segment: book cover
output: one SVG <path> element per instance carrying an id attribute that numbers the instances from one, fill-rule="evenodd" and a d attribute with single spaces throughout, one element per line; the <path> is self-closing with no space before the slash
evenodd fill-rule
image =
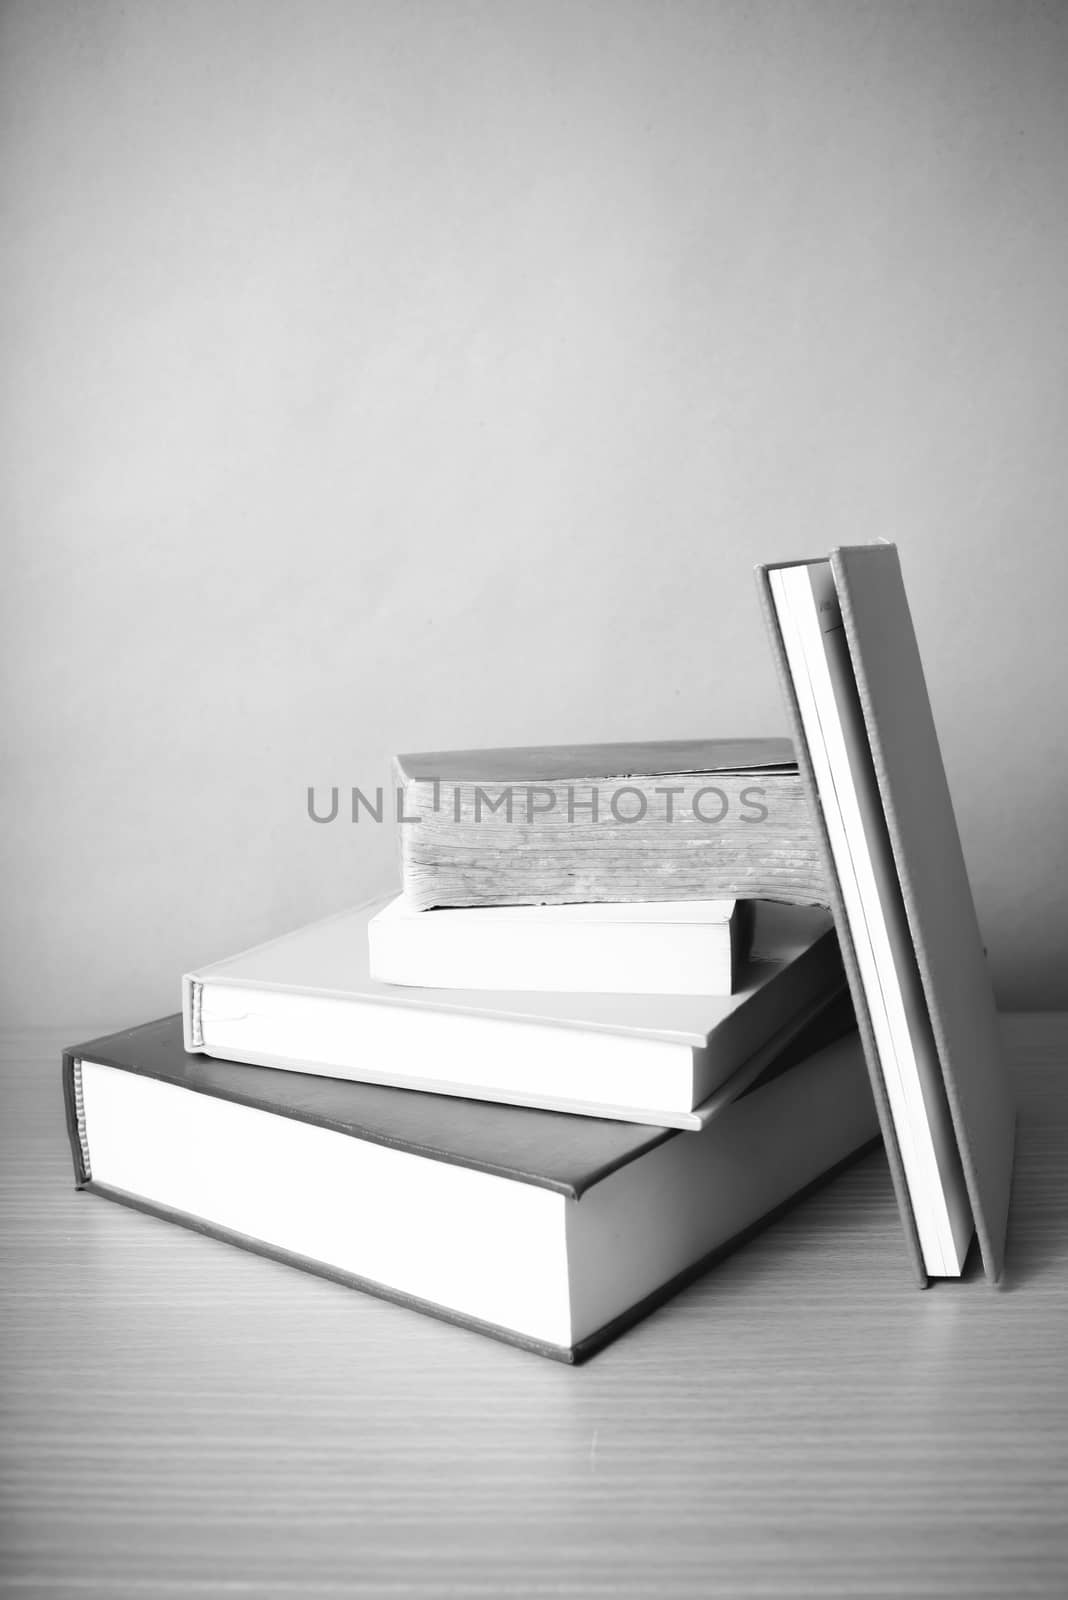
<path id="1" fill-rule="evenodd" d="M 897 889 L 914 951 L 971 1212 L 987 1278 L 996 1282 L 1002 1273 L 1013 1160 L 1015 1112 L 1000 1042 L 989 976 L 897 552 L 890 544 L 837 549 L 829 557 L 881 807 L 892 850 Z M 929 1277 L 871 1013 L 808 743 L 771 588 L 772 565 L 757 569 L 762 600 L 794 730 L 799 765 L 819 831 L 829 889 L 912 1264 L 918 1281 L 925 1286 Z"/>
<path id="2" fill-rule="evenodd" d="M 396 985 L 450 989 L 677 995 L 726 995 L 732 993 L 746 952 L 751 922 L 751 903 L 732 900 L 608 903 L 458 908 L 428 912 L 415 909 L 404 896 L 398 896 L 374 915 L 368 926 L 371 978 Z"/>
<path id="3" fill-rule="evenodd" d="M 727 1248 L 869 1145 L 877 1127 L 854 1031 L 789 1063 L 781 1062 L 696 1138 L 662 1130 L 221 1062 L 185 1052 L 178 1015 L 72 1047 L 63 1056 L 63 1085 L 76 1186 L 235 1245 L 562 1360 L 581 1361 L 655 1306 Z"/>
<path id="4" fill-rule="evenodd" d="M 375 902 L 330 917 L 186 976 L 182 984 L 186 1048 L 228 1059 L 395 1084 L 402 1087 L 694 1129 L 704 1126 L 703 1106 L 738 1072 L 781 1047 L 845 985 L 836 939 L 828 912 L 811 907 L 758 906 L 750 955 L 734 994 L 715 996 L 551 993 L 409 988 L 377 982 L 369 974 L 368 924 L 380 906 Z"/>

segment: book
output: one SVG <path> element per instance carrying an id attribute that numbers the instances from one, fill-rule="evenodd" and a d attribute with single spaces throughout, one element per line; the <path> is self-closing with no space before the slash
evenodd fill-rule
<path id="1" fill-rule="evenodd" d="M 371 977 L 377 981 L 406 986 L 491 990 L 683 995 L 730 995 L 744 955 L 751 920 L 750 903 L 731 900 L 481 907 L 418 912 L 404 896 L 398 896 L 371 918 L 368 927 Z"/>
<path id="2" fill-rule="evenodd" d="M 703 1126 L 709 1103 L 739 1071 L 751 1072 L 762 1053 L 777 1051 L 845 985 L 830 913 L 812 908 L 765 905 L 758 907 L 751 956 L 735 994 L 712 997 L 580 994 L 401 988 L 370 978 L 368 925 L 379 906 L 371 904 L 335 915 L 188 975 L 182 980 L 186 1048 L 231 1060 L 392 1084 L 403 1087 L 695 1130 Z"/>
<path id="3" fill-rule="evenodd" d="M 752 1088 L 697 1136 L 216 1061 L 184 1050 L 178 1015 L 73 1047 L 63 1055 L 64 1092 L 76 1183 L 80 1188 L 281 1261 L 565 1361 L 582 1360 L 666 1297 L 721 1251 L 869 1145 L 877 1126 L 855 1031 Z"/>
<path id="4" fill-rule="evenodd" d="M 801 774 L 813 797 L 830 893 L 914 1270 L 919 1280 L 959 1276 L 975 1233 L 987 1276 L 995 1282 L 1002 1271 L 1013 1162 L 1015 1112 L 1001 1049 L 989 975 L 896 549 L 889 544 L 838 549 L 827 559 L 757 569 L 794 724 Z"/>
<path id="5" fill-rule="evenodd" d="M 415 909 L 462 906 L 719 899 L 776 899 L 801 903 L 827 903 L 823 864 L 791 744 L 783 739 L 733 739 L 459 751 L 401 755 L 394 758 L 403 892 Z"/>

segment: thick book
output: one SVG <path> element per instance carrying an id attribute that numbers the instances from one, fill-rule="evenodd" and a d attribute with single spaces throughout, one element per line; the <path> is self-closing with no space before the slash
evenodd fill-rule
<path id="1" fill-rule="evenodd" d="M 784 739 L 709 740 L 476 750 L 400 755 L 395 758 L 402 885 L 411 904 L 418 909 L 461 906 L 718 899 L 766 899 L 825 904 L 827 897 L 822 859 L 791 745 Z"/>
<path id="2" fill-rule="evenodd" d="M 580 1361 L 662 1301 L 715 1256 L 868 1145 L 878 1128 L 855 1030 L 784 1071 L 774 1070 L 696 1136 L 215 1061 L 184 1051 L 180 1018 L 175 1016 L 71 1048 L 63 1059 L 64 1090 L 76 1182 L 82 1188 L 275 1259 L 565 1361 Z"/>
<path id="3" fill-rule="evenodd" d="M 368 924 L 379 907 L 374 903 L 335 915 L 188 975 L 182 980 L 186 1048 L 226 1059 L 469 1097 L 697 1130 L 722 1100 L 794 1036 L 846 984 L 832 922 L 826 910 L 768 904 L 758 906 L 751 955 L 732 996 L 670 996 L 579 994 L 408 988 L 376 982 L 369 974 Z"/>
<path id="4" fill-rule="evenodd" d="M 399 895 L 371 918 L 368 928 L 371 978 L 404 986 L 461 989 L 663 995 L 731 995 L 740 974 L 751 924 L 750 903 L 731 900 L 453 908 L 421 912 Z"/>
<path id="5" fill-rule="evenodd" d="M 836 549 L 827 559 L 759 568 L 760 584 L 792 718 L 802 776 L 811 794 L 834 912 L 911 1256 L 918 1279 L 959 1276 L 976 1233 L 987 1277 L 996 1282 L 1002 1271 L 1013 1162 L 1015 1111 L 1001 1047 L 988 971 L 897 553 L 889 544 Z"/>

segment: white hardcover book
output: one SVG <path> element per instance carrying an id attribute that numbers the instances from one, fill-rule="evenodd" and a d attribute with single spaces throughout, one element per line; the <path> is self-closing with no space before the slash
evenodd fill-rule
<path id="1" fill-rule="evenodd" d="M 973 1232 L 972 1217 L 929 1016 L 862 717 L 837 594 L 829 562 L 821 561 L 773 569 L 770 574 L 771 593 L 818 789 L 823 816 L 865 996 L 927 1273 L 931 1276 L 960 1276 Z"/>
<path id="2" fill-rule="evenodd" d="M 508 906 L 421 910 L 399 895 L 373 917 L 368 928 L 371 978 L 402 986 L 460 989 L 700 996 L 731 994 L 749 920 L 749 905 L 732 900 Z"/>
<path id="3" fill-rule="evenodd" d="M 182 983 L 185 1049 L 236 1061 L 433 1092 L 699 1130 L 716 1108 L 792 1040 L 843 989 L 845 980 L 830 914 L 812 907 L 758 906 L 751 954 L 735 993 L 727 996 L 653 996 L 405 988 L 381 983 L 370 976 L 368 926 L 380 906 L 372 904 L 334 916 L 186 976 Z"/>

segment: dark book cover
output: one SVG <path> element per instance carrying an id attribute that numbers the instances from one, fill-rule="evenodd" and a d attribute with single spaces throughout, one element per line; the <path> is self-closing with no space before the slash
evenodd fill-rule
<path id="1" fill-rule="evenodd" d="M 63 1083 L 69 1136 L 77 1186 L 220 1240 L 569 1363 L 583 1360 L 659 1304 L 716 1259 L 784 1209 L 802 1189 L 766 1207 L 741 1230 L 587 1338 L 570 1347 L 546 1343 L 303 1256 L 94 1180 L 80 1103 L 80 1062 L 91 1062 L 331 1130 L 343 1135 L 553 1190 L 573 1202 L 615 1172 L 673 1140 L 702 1138 L 691 1133 L 409 1091 L 385 1086 L 225 1062 L 184 1052 L 180 1016 L 176 1015 L 71 1047 L 63 1055 Z M 847 1040 L 854 1023 L 850 1006 L 839 996 L 745 1093 L 752 1095 L 823 1049 Z M 868 1146 L 872 1131 L 861 1105 L 853 1104 L 833 1160 L 802 1186 L 806 1191 Z M 776 1137 L 797 1140 L 797 1133 L 776 1123 Z"/>

